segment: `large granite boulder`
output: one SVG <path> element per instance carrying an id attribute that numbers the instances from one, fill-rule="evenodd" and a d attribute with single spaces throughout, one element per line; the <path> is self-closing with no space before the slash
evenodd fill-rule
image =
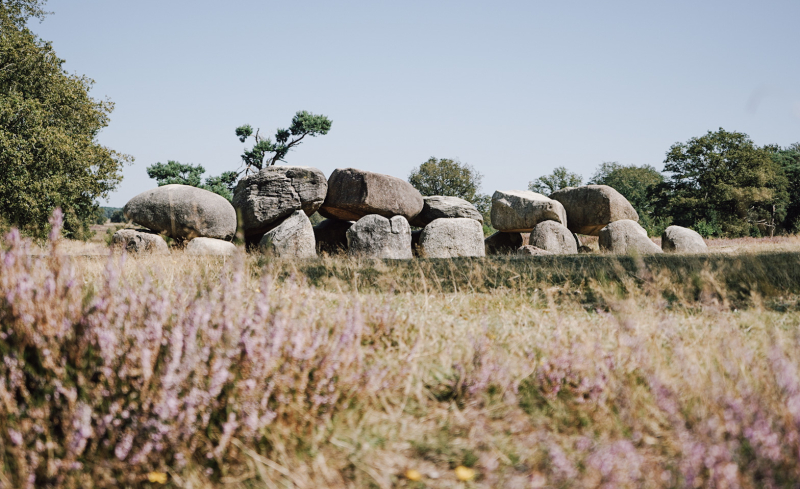
<path id="1" fill-rule="evenodd" d="M 358 220 L 364 216 L 374 214 L 389 218 L 396 216 L 402 216 L 407 220 L 411 220 L 421 212 L 424 204 L 422 196 L 414 187 L 404 180 L 391 176 L 350 168 L 334 170 L 329 179 L 327 195 L 319 213 L 325 217 L 346 220 Z"/>
<path id="2" fill-rule="evenodd" d="M 169 248 L 162 236 L 151 232 L 129 229 L 123 229 L 116 232 L 112 237 L 112 249 L 119 250 L 125 249 L 128 253 L 169 254 Z"/>
<path id="3" fill-rule="evenodd" d="M 245 236 L 262 235 L 297 210 L 301 210 L 309 216 L 318 210 L 325 199 L 328 187 L 326 179 L 321 170 L 312 167 L 292 166 L 270 166 L 240 180 L 234 192 L 233 205 L 240 213 L 240 224 Z"/>
<path id="4" fill-rule="evenodd" d="M 557 191 L 550 195 L 550 198 L 560 202 L 566 210 L 568 221 L 566 225 L 572 231 L 579 234 L 598 236 L 601 229 L 610 223 L 621 220 L 630 220 L 638 222 L 639 217 L 636 211 L 624 196 L 610 186 L 604 185 L 589 185 L 578 187 L 568 187 Z"/>
<path id="5" fill-rule="evenodd" d="M 497 232 L 484 239 L 485 251 L 486 255 L 506 255 L 515 253 L 518 248 L 523 245 L 523 237 L 521 233 L 515 232 Z"/>
<path id="6" fill-rule="evenodd" d="M 600 230 L 599 235 L 599 246 L 602 251 L 620 254 L 655 254 L 663 252 L 661 248 L 648 238 L 647 233 L 636 221 L 630 220 L 619 220 L 610 223 Z"/>
<path id="7" fill-rule="evenodd" d="M 316 248 L 318 253 L 334 254 L 343 252 L 347 250 L 347 237 L 346 232 L 353 224 L 353 222 L 336 219 L 326 219 L 313 227 L 316 244 Z"/>
<path id="8" fill-rule="evenodd" d="M 264 252 L 280 257 L 311 258 L 317 257 L 314 230 L 308 217 L 303 210 L 296 210 L 287 218 L 278 225 L 263 235 L 259 245 L 260 249 Z"/>
<path id="9" fill-rule="evenodd" d="M 701 235 L 695 231 L 684 227 L 672 225 L 666 228 L 662 235 L 662 242 L 661 247 L 664 252 L 686 253 L 704 253 L 708 251 L 707 245 Z"/>
<path id="10" fill-rule="evenodd" d="M 422 256 L 430 258 L 477 257 L 485 257 L 485 249 L 483 235 L 483 227 L 479 221 L 469 218 L 439 218 L 425 226 L 420 235 L 420 246 Z"/>
<path id="11" fill-rule="evenodd" d="M 483 217 L 473 204 L 461 198 L 449 196 L 429 196 L 424 198 L 424 203 L 423 208 L 419 215 L 408 222 L 413 226 L 420 227 L 424 227 L 435 220 L 442 218 L 471 218 L 483 224 Z"/>
<path id="12" fill-rule="evenodd" d="M 518 248 L 516 254 L 520 256 L 538 256 L 553 255 L 556 254 L 550 251 L 533 246 L 529 245 L 525 245 Z"/>
<path id="13" fill-rule="evenodd" d="M 371 214 L 360 219 L 347 230 L 348 252 L 351 256 L 371 258 L 412 259 L 411 238 L 411 228 L 404 216 L 395 216 L 390 219 L 376 214 Z"/>
<path id="14" fill-rule="evenodd" d="M 191 255 L 229 256 L 232 256 L 236 254 L 237 250 L 236 246 L 231 242 L 213 238 L 197 237 L 188 242 L 185 249 L 185 253 Z"/>
<path id="15" fill-rule="evenodd" d="M 541 249 L 548 251 L 554 254 L 573 254 L 578 253 L 578 245 L 574 236 L 566 227 L 559 223 L 554 221 L 542 221 L 534 227 L 529 236 L 529 245 Z"/>
<path id="16" fill-rule="evenodd" d="M 492 197 L 491 220 L 492 226 L 501 231 L 508 232 L 530 232 L 540 221 L 551 220 L 567 225 L 567 215 L 563 207 L 560 203 L 540 194 L 529 191 L 509 190 L 511 191 L 496 191 Z"/>
<path id="17" fill-rule="evenodd" d="M 156 232 L 165 234 L 175 239 L 190 239 L 198 237 L 230 239 L 236 231 L 237 222 L 235 209 L 224 197 L 206 190 L 186 185 L 170 184 L 146 191 L 134 197 L 124 206 L 123 211 L 126 218 Z"/>

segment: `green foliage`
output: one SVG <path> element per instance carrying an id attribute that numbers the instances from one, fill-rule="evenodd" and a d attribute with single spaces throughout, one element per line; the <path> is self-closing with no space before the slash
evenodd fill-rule
<path id="1" fill-rule="evenodd" d="M 332 121 L 323 115 L 316 115 L 306 111 L 299 111 L 294 115 L 289 129 L 277 129 L 274 142 L 269 138 L 260 137 L 259 130 L 253 131 L 253 127 L 248 124 L 236 128 L 235 134 L 243 144 L 250 137 L 254 138 L 255 143 L 253 147 L 242 154 L 242 159 L 247 169 L 254 167 L 259 170 L 266 166 L 274 165 L 278 161 L 285 161 L 285 157 L 293 147 L 299 145 L 306 136 L 314 137 L 327 134 L 331 128 Z"/>
<path id="2" fill-rule="evenodd" d="M 576 187 L 581 185 L 583 179 L 581 175 L 569 171 L 563 166 L 554 169 L 552 174 L 540 177 L 533 181 L 529 182 L 528 189 L 532 191 L 546 195 L 549 195 L 558 190 L 568 187 Z"/>
<path id="3" fill-rule="evenodd" d="M 110 218 L 109 218 L 112 223 L 124 223 L 126 220 L 123 212 L 121 209 L 117 209 L 111 214 Z"/>
<path id="4" fill-rule="evenodd" d="M 793 232 L 800 232 L 800 193 L 800 143 L 796 143 L 786 148 L 782 148 L 775 146 L 767 147 L 767 150 L 771 152 L 771 157 L 781 168 L 788 182 L 787 192 L 788 194 L 788 203 L 786 207 L 786 214 L 783 220 L 782 227 L 788 231 Z"/>
<path id="5" fill-rule="evenodd" d="M 56 207 L 62 208 L 64 213 L 63 234 L 70 238 L 87 239 L 92 233 L 89 228 L 96 218 L 97 199 L 107 197 L 122 179 L 121 169 L 124 163 L 133 159 L 100 145 L 96 139 L 99 131 L 108 124 L 113 102 L 95 100 L 88 95 L 94 81 L 84 76 L 70 75 L 62 67 L 64 61 L 57 57 L 51 45 L 38 39 L 24 24 L 30 17 L 42 18 L 45 13 L 41 8 L 44 2 L 35 0 L 19 0 L 0 2 L 0 156 L 0 214 L 5 222 L 18 227 L 27 234 L 41 238 L 49 231 L 48 219 Z"/>
<path id="6" fill-rule="evenodd" d="M 753 224 L 772 226 L 783 218 L 788 197 L 786 190 L 788 182 L 779 164 L 774 161 L 769 150 L 757 147 L 746 134 L 726 131 L 721 128 L 716 132 L 709 132 L 702 137 L 690 139 L 687 143 L 675 143 L 667 153 L 664 170 L 672 175 L 657 187 L 657 214 L 663 216 L 672 216 L 675 224 L 690 227 L 706 218 L 718 231 L 715 235 L 743 236 L 748 235 Z"/>
<path id="7" fill-rule="evenodd" d="M 412 170 L 408 178 L 409 183 L 414 187 L 424 196 L 452 196 L 461 198 L 473 204 L 483 216 L 485 225 L 492 231 L 490 219 L 491 203 L 490 196 L 480 193 L 480 186 L 483 178 L 482 174 L 469 165 L 453 159 L 431 157 L 425 162 Z"/>
<path id="8" fill-rule="evenodd" d="M 179 184 L 200 187 L 202 182 L 202 175 L 206 171 L 201 165 L 183 164 L 177 161 L 170 160 L 165 164 L 158 162 L 146 168 L 149 177 L 156 180 L 159 186 L 170 184 Z"/>
<path id="9" fill-rule="evenodd" d="M 156 180 L 159 186 L 170 184 L 179 184 L 192 186 L 208 190 L 224 197 L 228 200 L 232 200 L 233 193 L 238 177 L 238 173 L 233 171 L 223 172 L 220 176 L 210 177 L 206 179 L 205 184 L 202 183 L 202 176 L 205 171 L 204 167 L 200 165 L 184 164 L 177 161 L 170 160 L 165 164 L 159 162 L 147 167 L 148 176 Z"/>

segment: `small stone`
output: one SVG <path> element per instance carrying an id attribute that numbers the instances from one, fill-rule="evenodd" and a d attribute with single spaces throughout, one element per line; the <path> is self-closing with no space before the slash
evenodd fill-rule
<path id="1" fill-rule="evenodd" d="M 536 225 L 529 235 L 529 245 L 557 254 L 573 254 L 578 253 L 578 247 L 575 236 L 563 225 L 554 221 L 543 221 Z"/>
<path id="2" fill-rule="evenodd" d="M 708 246 L 700 234 L 693 230 L 684 227 L 672 225 L 666 228 L 662 235 L 662 250 L 666 252 L 683 253 L 704 253 L 708 251 Z"/>
<path id="3" fill-rule="evenodd" d="M 117 250 L 124 249 L 129 253 L 134 253 L 165 254 L 169 254 L 169 248 L 162 236 L 151 232 L 129 229 L 124 229 L 116 232 L 112 237 L 112 247 Z"/>
<path id="4" fill-rule="evenodd" d="M 599 231 L 599 245 L 601 250 L 608 252 L 619 254 L 627 254 L 631 253 L 642 254 L 657 254 L 663 252 L 661 248 L 648 238 L 647 233 L 637 222 L 630 220 L 619 220 L 609 224 Z"/>
<path id="5" fill-rule="evenodd" d="M 555 253 L 533 246 L 529 245 L 525 245 L 518 248 L 516 254 L 523 256 L 535 256 L 548 255 L 552 255 Z"/>
<path id="6" fill-rule="evenodd" d="M 186 246 L 185 253 L 191 255 L 204 255 L 227 256 L 232 256 L 236 254 L 237 250 L 236 246 L 230 242 L 218 239 L 210 238 L 200 237 L 192 239 Z"/>

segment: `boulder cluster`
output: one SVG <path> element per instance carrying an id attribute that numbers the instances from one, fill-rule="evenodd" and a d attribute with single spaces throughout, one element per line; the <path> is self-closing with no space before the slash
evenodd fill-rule
<path id="1" fill-rule="evenodd" d="M 237 183 L 232 202 L 207 190 L 183 185 L 166 185 L 139 194 L 126 204 L 123 211 L 127 219 L 144 226 L 146 230 L 122 230 L 113 235 L 113 243 L 132 252 L 170 253 L 164 236 L 186 243 L 185 252 L 200 255 L 229 255 L 237 251 L 231 241 L 238 231 L 249 245 L 278 257 L 312 258 L 321 253 L 340 253 L 369 258 L 409 259 L 416 255 L 433 258 L 472 257 L 500 254 L 538 255 L 579 253 L 587 250 L 577 235 L 598 236 L 601 251 L 620 253 L 701 252 L 707 250 L 703 239 L 693 231 L 675 226 L 666 229 L 660 249 L 638 223 L 638 215 L 628 201 L 610 186 L 596 185 L 562 189 L 548 197 L 534 192 L 513 190 L 495 192 L 492 198 L 491 220 L 498 233 L 483 239 L 483 215 L 470 203 L 453 196 L 423 196 L 406 181 L 392 176 L 352 168 L 336 169 L 327 180 L 319 169 L 299 166 L 271 166 L 243 178 Z M 327 219 L 313 227 L 309 217 L 316 212 Z"/>
<path id="2" fill-rule="evenodd" d="M 579 187 L 569 187 L 556 191 L 548 197 L 531 191 L 498 191 L 493 194 L 491 211 L 492 225 L 500 231 L 485 239 L 487 254 L 516 254 L 530 256 L 552 254 L 569 254 L 591 251 L 588 247 L 582 245 L 579 235 L 596 236 L 601 251 L 620 254 L 652 254 L 666 252 L 694 253 L 707 251 L 707 246 L 699 234 L 689 229 L 671 225 L 663 234 L 661 248 L 648 237 L 646 230 L 638 224 L 639 216 L 627 199 L 611 187 L 603 185 L 587 185 Z M 522 233 L 529 233 L 527 239 Z"/>

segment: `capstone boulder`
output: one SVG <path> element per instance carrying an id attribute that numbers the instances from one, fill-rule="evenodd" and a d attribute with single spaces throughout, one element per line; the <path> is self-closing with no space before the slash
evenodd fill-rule
<path id="1" fill-rule="evenodd" d="M 278 225 L 263 235 L 259 245 L 261 250 L 279 257 L 312 258 L 316 257 L 316 250 L 314 230 L 308 217 L 303 210 L 296 210 Z"/>
<path id="2" fill-rule="evenodd" d="M 570 231 L 580 234 L 598 236 L 601 229 L 610 223 L 621 220 L 630 220 L 638 222 L 639 218 L 638 214 L 626 198 L 610 186 L 604 185 L 588 185 L 579 187 L 568 187 L 557 191 L 550 195 L 550 198 L 563 204 L 567 217 L 567 226 Z"/>
<path id="3" fill-rule="evenodd" d="M 442 218 L 471 218 L 483 224 L 483 217 L 473 204 L 461 198 L 450 196 L 429 196 L 424 198 L 424 203 L 422 211 L 414 218 L 410 222 L 411 226 L 424 227 L 435 220 Z"/>
<path id="4" fill-rule="evenodd" d="M 348 252 L 351 256 L 370 258 L 409 259 L 413 257 L 411 245 L 411 228 L 404 216 L 395 216 L 390 219 L 376 214 L 370 214 L 360 219 L 347 230 Z"/>
<path id="5" fill-rule="evenodd" d="M 602 251 L 618 254 L 655 254 L 662 253 L 662 249 L 654 243 L 648 238 L 647 233 L 638 223 L 632 220 L 618 220 L 609 224 L 600 230 L 599 235 L 599 246 Z"/>
<path id="6" fill-rule="evenodd" d="M 327 195 L 318 213 L 325 217 L 346 220 L 358 220 L 365 216 L 374 214 L 389 218 L 396 216 L 401 216 L 410 221 L 421 212 L 424 204 L 422 195 L 406 181 L 392 176 L 350 168 L 334 170 L 329 179 Z"/>
<path id="7" fill-rule="evenodd" d="M 326 179 L 321 170 L 312 167 L 294 166 L 269 166 L 257 172 L 241 179 L 234 190 L 233 205 L 239 212 L 242 230 L 247 237 L 264 234 L 297 210 L 301 210 L 308 216 L 317 211 L 325 199 L 328 187 Z"/>
<path id="8" fill-rule="evenodd" d="M 123 208 L 123 213 L 127 219 L 159 233 L 165 234 L 175 239 L 190 239 L 198 237 L 229 239 L 234 235 L 237 226 L 236 211 L 227 199 L 210 191 L 186 185 L 170 184 L 146 191 L 132 198 Z"/>
<path id="9" fill-rule="evenodd" d="M 492 226 L 501 231 L 508 232 L 529 232 L 539 223 L 546 220 L 552 220 L 563 224 L 567 224 L 567 215 L 563 207 L 560 203 L 540 194 L 529 191 L 509 190 L 511 191 L 496 191 L 492 197 L 491 220 Z"/>
<path id="10" fill-rule="evenodd" d="M 469 218 L 441 218 L 435 220 L 424 227 L 420 236 L 420 242 L 421 254 L 428 258 L 480 257 L 485 256 L 485 250 L 482 225 L 479 221 Z"/>

